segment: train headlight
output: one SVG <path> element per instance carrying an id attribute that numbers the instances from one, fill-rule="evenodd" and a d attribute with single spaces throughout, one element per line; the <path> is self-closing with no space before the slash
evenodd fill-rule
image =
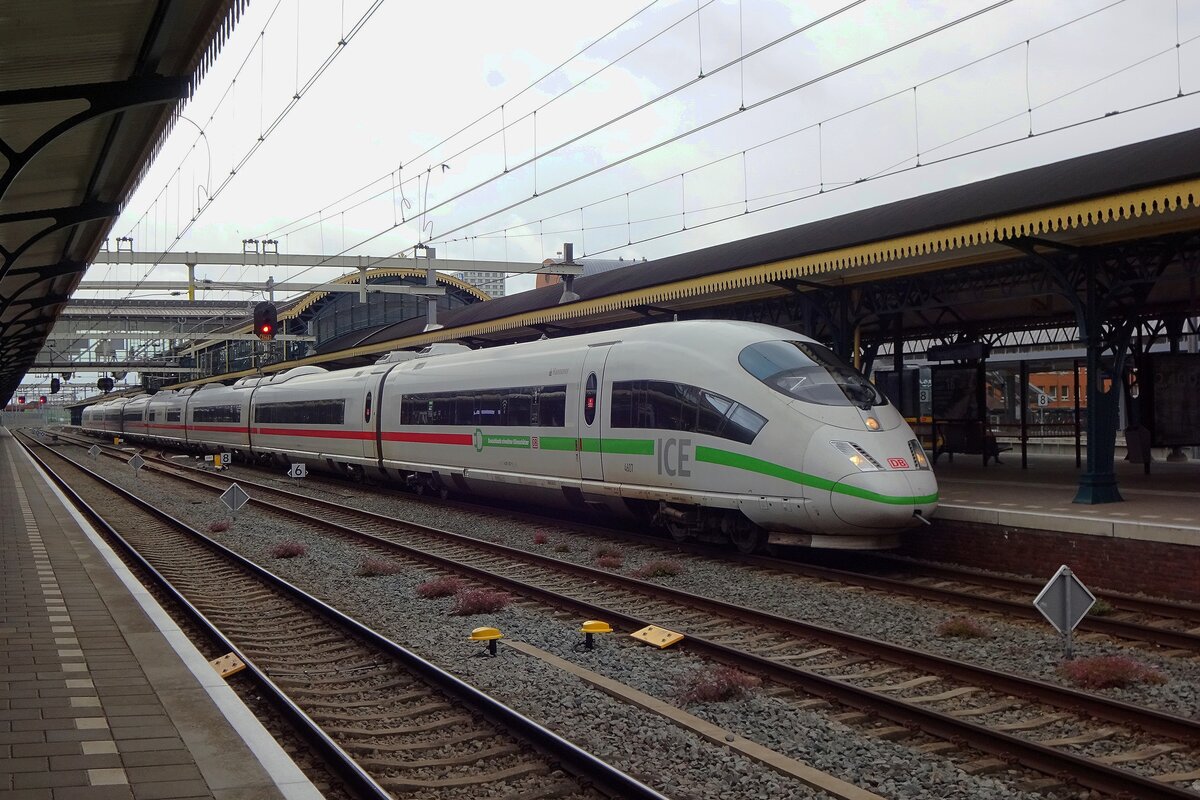
<path id="1" fill-rule="evenodd" d="M 913 439 L 909 441 L 909 445 L 912 458 L 918 469 L 927 470 L 931 468 L 927 455 L 918 439 Z"/>
<path id="2" fill-rule="evenodd" d="M 873 416 L 866 416 L 864 420 L 867 430 L 876 431 L 880 430 L 881 425 L 877 418 Z"/>
<path id="3" fill-rule="evenodd" d="M 867 472 L 883 470 L 881 465 L 862 448 L 853 442 L 843 441 L 830 441 L 831 445 L 842 454 L 861 471 Z"/>

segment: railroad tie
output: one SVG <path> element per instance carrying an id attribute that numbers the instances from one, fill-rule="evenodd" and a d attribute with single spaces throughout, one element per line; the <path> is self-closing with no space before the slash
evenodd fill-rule
<path id="1" fill-rule="evenodd" d="M 1008 723 L 999 724 L 993 727 L 1001 731 L 1021 731 L 1030 730 L 1046 726 L 1071 716 L 1070 714 L 1058 712 L 1045 715 L 1026 720 Z"/>
<path id="2" fill-rule="evenodd" d="M 1165 754 L 1185 749 L 1185 745 L 1177 743 L 1160 743 L 1134 751 L 1097 757 L 1097 761 L 1113 765 L 1129 762 L 1147 760 Z"/>
<path id="3" fill-rule="evenodd" d="M 892 685 L 871 686 L 867 687 L 873 691 L 890 693 L 920 686 L 939 681 L 942 679 L 938 676 L 922 676 L 898 684 Z"/>
<path id="4" fill-rule="evenodd" d="M 1072 736 L 1055 739 L 1040 741 L 1039 744 L 1050 747 L 1059 747 L 1072 745 L 1085 744 L 1108 738 L 1117 733 L 1121 733 L 1122 729 L 1118 727 L 1106 727 Z"/>

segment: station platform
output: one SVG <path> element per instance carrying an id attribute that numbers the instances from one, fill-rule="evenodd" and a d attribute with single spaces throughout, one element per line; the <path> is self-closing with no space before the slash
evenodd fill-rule
<path id="1" fill-rule="evenodd" d="M 1008 451 L 1001 455 L 1003 464 L 983 466 L 980 457 L 957 455 L 952 463 L 942 456 L 934 467 L 939 483 L 940 502 L 933 529 L 909 538 L 905 549 L 911 555 L 1048 578 L 1063 563 L 1082 575 L 1087 574 L 1102 588 L 1200 602 L 1200 462 L 1154 462 L 1148 476 L 1140 463 L 1116 462 L 1118 488 L 1125 502 L 1091 505 L 1073 503 L 1082 469 L 1076 467 L 1074 455 L 1029 454 L 1027 470 L 1021 468 L 1020 451 Z"/>
<path id="2" fill-rule="evenodd" d="M 246 798 L 320 798 L 318 791 L 149 594 L 33 464 L 8 431 L 0 427 L 0 800 L 93 800 L 175 798 L 242 800 Z"/>

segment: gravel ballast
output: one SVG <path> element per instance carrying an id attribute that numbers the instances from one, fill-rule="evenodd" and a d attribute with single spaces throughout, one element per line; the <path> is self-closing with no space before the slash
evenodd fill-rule
<path id="1" fill-rule="evenodd" d="M 367 578 L 356 574 L 366 554 L 360 547 L 326 537 L 299 533 L 289 524 L 247 507 L 240 514 L 231 530 L 214 537 L 317 595 L 332 599 L 340 608 L 623 769 L 672 796 L 706 798 L 781 798 L 818 796 L 813 791 L 749 759 L 683 731 L 662 718 L 613 699 L 549 665 L 502 647 L 498 659 L 480 658 L 481 647 L 466 638 L 472 628 L 486 624 L 640 690 L 665 699 L 748 738 L 867 789 L 890 797 L 1001 798 L 1045 797 L 1017 790 L 1004 775 L 970 776 L 957 769 L 951 761 L 914 752 L 899 743 L 869 739 L 816 713 L 797 710 L 783 698 L 756 691 L 739 701 L 687 705 L 680 698 L 689 676 L 712 666 L 681 649 L 658 651 L 617 635 L 604 637 L 595 652 L 579 652 L 579 620 L 556 618 L 540 608 L 514 605 L 492 615 L 450 617 L 451 601 L 418 599 L 415 586 L 441 574 L 419 567 L 407 567 L 399 574 Z M 569 533 L 549 529 L 547 545 L 532 545 L 534 526 L 446 510 L 416 502 L 402 510 L 394 497 L 355 500 L 363 508 L 386 502 L 388 512 L 416 518 L 419 509 L 427 523 L 588 563 L 591 551 Z M 224 514 L 213 495 L 201 494 L 163 476 L 145 473 L 135 482 L 128 469 L 107 460 L 103 469 L 111 478 L 203 531 Z M 737 569 L 704 559 L 684 558 L 685 572 L 664 582 L 738 601 Z M 272 560 L 268 552 L 282 540 L 297 540 L 309 545 L 305 557 Z M 628 572 L 651 557 L 629 548 L 622 572 Z M 771 590 L 775 603 L 796 602 L 777 587 Z M 858 602 L 875 602 L 865 593 L 852 593 Z M 571 551 L 555 553 L 554 546 L 565 542 Z M 882 613 L 864 604 L 859 613 Z M 1078 796 L 1074 791 L 1051 796 Z"/>

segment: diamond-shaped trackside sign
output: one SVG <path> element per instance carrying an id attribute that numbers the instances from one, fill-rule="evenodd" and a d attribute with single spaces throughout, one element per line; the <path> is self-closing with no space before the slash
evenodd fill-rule
<path id="1" fill-rule="evenodd" d="M 93 460 L 97 460 L 101 453 L 100 447 L 94 445 L 88 450 L 88 454 Z"/>
<path id="2" fill-rule="evenodd" d="M 1034 600 L 1035 606 L 1060 634 L 1065 634 L 1073 630 L 1085 616 L 1096 601 L 1095 597 L 1067 566 L 1063 565 L 1045 586 Z"/>
<path id="3" fill-rule="evenodd" d="M 139 454 L 135 454 L 127 463 L 133 468 L 136 474 L 143 466 L 146 462 Z"/>
<path id="4" fill-rule="evenodd" d="M 224 492 L 220 496 L 221 501 L 231 512 L 236 512 L 248 502 L 249 496 L 238 484 L 234 483 Z"/>

